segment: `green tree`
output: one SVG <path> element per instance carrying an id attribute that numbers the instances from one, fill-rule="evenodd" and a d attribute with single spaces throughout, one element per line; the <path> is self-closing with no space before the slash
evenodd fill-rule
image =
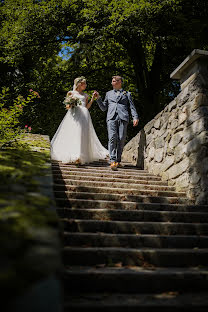
<path id="1" fill-rule="evenodd" d="M 65 93 L 73 86 L 73 80 L 76 76 L 83 75 L 87 77 L 89 95 L 95 88 L 104 96 L 105 92 L 111 88 L 111 75 L 120 74 L 125 77 L 125 88 L 132 92 L 141 120 L 140 128 L 166 105 L 179 89 L 178 84 L 171 81 L 169 75 L 190 52 L 194 48 L 202 49 L 208 47 L 207 30 L 207 17 L 208 5 L 206 0 L 118 0 L 55 0 L 41 1 L 25 0 L 4 0 L 0 6 L 0 64 L 1 68 L 0 85 L 9 86 L 14 95 L 26 93 L 29 88 L 37 90 L 41 97 L 36 104 L 29 106 L 25 111 L 24 118 L 33 122 L 35 131 L 52 135 L 64 114 L 62 103 Z M 105 124 L 103 114 L 96 105 L 92 106 L 91 112 L 98 135 L 103 135 Z M 57 56 L 62 47 L 69 48 L 69 58 L 64 60 Z M 135 133 L 131 132 L 130 136 Z"/>
<path id="2" fill-rule="evenodd" d="M 89 1 L 85 0 L 82 12 L 84 20 L 79 25 L 79 32 L 71 24 L 72 41 L 76 39 L 82 46 L 89 45 L 91 50 L 96 49 L 99 55 L 103 54 L 106 55 L 104 48 L 105 43 L 113 40 L 122 47 L 128 56 L 128 61 L 133 67 L 133 74 L 139 94 L 138 100 L 143 109 L 144 114 L 151 118 L 161 109 L 169 96 L 170 92 L 175 90 L 173 85 L 170 89 L 169 76 L 171 72 L 187 54 L 194 48 L 203 48 L 207 42 L 205 35 L 207 10 L 208 4 L 204 1 L 190 1 L 178 0 L 160 1 L 146 0 L 140 1 L 128 0 L 117 1 L 93 0 Z M 112 55 L 112 59 L 116 62 L 116 56 Z M 202 29 L 201 33 L 198 29 Z"/>

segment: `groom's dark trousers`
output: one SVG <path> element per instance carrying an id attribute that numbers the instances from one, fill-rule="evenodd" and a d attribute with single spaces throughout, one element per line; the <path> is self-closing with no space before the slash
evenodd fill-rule
<path id="1" fill-rule="evenodd" d="M 121 162 L 121 157 L 123 150 L 126 137 L 128 122 L 120 119 L 118 115 L 119 114 L 115 114 L 113 118 L 107 121 L 108 135 L 108 148 L 110 157 L 110 161 L 112 162 L 116 161 L 117 162 Z"/>
<path id="2" fill-rule="evenodd" d="M 138 119 L 138 116 L 130 93 L 122 89 L 118 91 L 112 90 L 106 93 L 105 99 L 103 102 L 100 96 L 97 101 L 99 106 L 102 111 L 107 111 L 107 119 L 106 117 L 108 132 L 108 140 L 109 138 L 108 146 L 110 158 L 110 162 L 120 162 L 123 149 L 126 137 L 127 130 L 127 126 L 129 121 L 129 116 L 128 109 L 130 108 L 133 119 Z"/>

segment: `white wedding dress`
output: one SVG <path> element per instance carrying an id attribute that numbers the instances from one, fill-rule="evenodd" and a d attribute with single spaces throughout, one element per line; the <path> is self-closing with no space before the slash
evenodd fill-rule
<path id="1" fill-rule="evenodd" d="M 68 110 L 51 141 L 51 159 L 65 163 L 73 163 L 77 161 L 82 164 L 87 163 L 101 159 L 105 159 L 109 153 L 108 154 L 108 150 L 103 147 L 98 138 L 94 129 L 89 111 L 86 107 L 86 94 L 82 95 L 76 91 L 72 91 L 74 96 L 80 99 L 82 104 L 72 109 Z"/>

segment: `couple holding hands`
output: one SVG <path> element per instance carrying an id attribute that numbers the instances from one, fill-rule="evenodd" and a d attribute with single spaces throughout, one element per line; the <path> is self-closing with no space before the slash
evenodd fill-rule
<path id="1" fill-rule="evenodd" d="M 112 84 L 113 90 L 107 92 L 103 102 L 102 99 L 97 91 L 94 92 L 90 101 L 88 101 L 88 95 L 83 92 L 86 88 L 86 79 L 83 77 L 77 77 L 74 81 L 73 91 L 68 91 L 67 95 L 79 100 L 79 105 L 72 109 L 71 105 L 67 105 L 68 110 L 64 118 L 58 128 L 51 142 L 51 158 L 54 160 L 61 161 L 64 163 L 70 163 L 83 164 L 98 160 L 105 159 L 109 154 L 110 160 L 110 166 L 112 170 L 117 170 L 118 167 L 122 167 L 121 162 L 121 157 L 126 137 L 128 123 L 129 121 L 129 107 L 133 118 L 133 126 L 138 126 L 138 116 L 130 92 L 123 90 L 122 85 L 123 80 L 121 76 L 112 76 Z M 108 150 L 103 147 L 98 138 L 94 129 L 90 115 L 88 110 L 95 99 L 102 111 L 107 111 L 107 119 L 106 117 L 108 134 Z"/>

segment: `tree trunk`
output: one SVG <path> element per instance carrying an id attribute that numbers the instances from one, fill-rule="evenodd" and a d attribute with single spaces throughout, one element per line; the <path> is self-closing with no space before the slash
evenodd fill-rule
<path id="1" fill-rule="evenodd" d="M 153 118 L 160 110 L 160 106 L 159 99 L 161 85 L 160 81 L 161 63 L 161 54 L 162 50 L 160 44 L 157 44 L 155 52 L 154 60 L 152 66 L 151 71 L 148 71 L 147 64 L 146 65 L 145 53 L 140 39 L 139 37 L 137 41 L 130 38 L 130 39 L 126 44 L 125 42 L 125 47 L 130 57 L 134 67 L 135 74 L 136 80 L 136 84 L 139 91 L 139 103 L 142 108 L 143 119 L 146 123 Z"/>

